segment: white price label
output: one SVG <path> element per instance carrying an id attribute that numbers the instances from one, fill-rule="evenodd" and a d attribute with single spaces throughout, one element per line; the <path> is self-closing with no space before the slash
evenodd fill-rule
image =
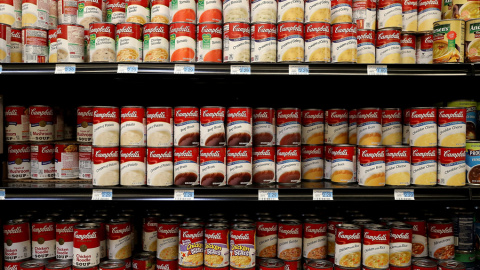
<path id="1" fill-rule="evenodd" d="M 329 189 L 314 189 L 313 192 L 313 200 L 333 200 L 333 190 Z"/>
<path id="2" fill-rule="evenodd" d="M 412 189 L 395 189 L 394 194 L 395 200 L 415 200 L 414 197 L 414 190 Z"/>
<path id="3" fill-rule="evenodd" d="M 192 64 L 175 64 L 174 69 L 174 74 L 194 74 L 195 72 L 195 66 Z"/>
<path id="4" fill-rule="evenodd" d="M 307 65 L 289 65 L 289 75 L 309 75 L 309 66 Z"/>
<path id="5" fill-rule="evenodd" d="M 138 73 L 138 65 L 134 64 L 119 64 L 117 68 L 117 73 L 129 73 L 134 74 Z"/>
<path id="6" fill-rule="evenodd" d="M 112 200 L 113 196 L 113 191 L 110 189 L 93 189 L 92 198 L 92 200 Z"/>
<path id="7" fill-rule="evenodd" d="M 250 75 L 251 73 L 251 66 L 249 65 L 232 65 L 231 68 L 231 74 L 234 75 Z"/>
<path id="8" fill-rule="evenodd" d="M 75 64 L 56 64 L 55 69 L 55 74 L 75 74 L 76 70 L 76 68 Z"/>
<path id="9" fill-rule="evenodd" d="M 0 189 L 0 200 L 5 200 L 6 194 L 5 189 Z"/>
<path id="10" fill-rule="evenodd" d="M 367 74 L 370 75 L 388 75 L 388 70 L 386 65 L 368 65 L 367 68 Z"/>
<path id="11" fill-rule="evenodd" d="M 259 190 L 258 193 L 258 199 L 261 200 L 279 200 L 278 194 L 278 190 Z"/>
<path id="12" fill-rule="evenodd" d="M 194 200 L 194 190 L 190 190 L 178 189 L 180 190 L 175 190 L 174 195 L 174 200 Z"/>

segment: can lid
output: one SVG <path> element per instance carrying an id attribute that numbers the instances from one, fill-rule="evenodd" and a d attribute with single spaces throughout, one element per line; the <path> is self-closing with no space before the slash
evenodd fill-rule
<path id="1" fill-rule="evenodd" d="M 321 260 L 323 259 L 318 260 L 317 259 L 313 260 L 309 260 L 307 264 L 309 266 L 313 268 L 314 269 L 320 269 L 331 268 L 333 267 L 333 263 L 327 260 Z"/>
<path id="2" fill-rule="evenodd" d="M 20 266 L 23 268 L 27 269 L 28 268 L 38 267 L 45 266 L 46 262 L 42 260 L 32 259 L 34 260 L 29 260 L 22 263 L 21 264 Z"/>
<path id="3" fill-rule="evenodd" d="M 105 261 L 104 261 L 99 264 L 100 268 L 107 269 L 115 269 L 119 267 L 125 266 L 126 262 L 124 260 L 116 259 L 110 259 Z"/>
<path id="4" fill-rule="evenodd" d="M 271 258 L 260 261 L 260 265 L 263 267 L 272 268 L 277 267 L 281 267 L 285 265 L 285 262 L 283 260 L 275 258 Z"/>
<path id="5" fill-rule="evenodd" d="M 154 259 L 154 252 L 144 251 L 142 252 L 136 253 L 132 258 L 132 259 L 137 260 L 145 260 Z"/>
<path id="6" fill-rule="evenodd" d="M 434 261 L 430 259 L 426 258 L 422 258 L 418 259 L 415 259 L 413 262 L 414 265 L 426 267 L 437 267 L 437 263 Z"/>
<path id="7" fill-rule="evenodd" d="M 48 262 L 46 266 L 49 269 L 65 269 L 66 267 L 70 267 L 72 265 L 71 261 L 67 260 L 56 260 L 54 261 Z"/>
<path id="8" fill-rule="evenodd" d="M 79 229 L 96 229 L 100 228 L 100 225 L 96 223 L 86 222 L 81 222 L 83 223 L 79 223 L 74 226 L 74 228 Z"/>
<path id="9" fill-rule="evenodd" d="M 454 260 L 444 260 L 439 262 L 438 265 L 444 268 L 453 269 L 465 269 L 465 264 L 461 262 Z"/>

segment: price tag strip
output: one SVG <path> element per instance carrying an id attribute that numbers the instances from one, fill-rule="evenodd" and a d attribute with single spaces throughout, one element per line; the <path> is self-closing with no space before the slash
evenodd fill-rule
<path id="1" fill-rule="evenodd" d="M 289 65 L 289 75 L 309 75 L 309 66 L 307 65 Z"/>
<path id="2" fill-rule="evenodd" d="M 174 195 L 174 200 L 194 200 L 194 190 L 176 189 L 175 188 Z"/>
<path id="3" fill-rule="evenodd" d="M 250 75 L 251 73 L 251 66 L 249 65 L 232 65 L 230 70 L 230 74 L 233 75 Z"/>
<path id="4" fill-rule="evenodd" d="M 414 190 L 412 189 L 395 189 L 394 194 L 395 201 L 396 200 L 415 200 L 414 195 Z"/>
<path id="5" fill-rule="evenodd" d="M 333 200 L 333 190 L 329 189 L 314 189 L 313 192 L 313 200 Z"/>
<path id="6" fill-rule="evenodd" d="M 174 69 L 174 74 L 194 74 L 195 72 L 195 65 L 191 64 L 175 64 Z"/>
<path id="7" fill-rule="evenodd" d="M 5 189 L 0 189 L 0 200 L 5 200 L 6 194 Z"/>
<path id="8" fill-rule="evenodd" d="M 278 194 L 278 190 L 274 189 L 276 190 L 258 190 L 258 200 L 279 200 Z"/>
<path id="9" fill-rule="evenodd" d="M 367 75 L 388 75 L 388 70 L 386 65 L 368 65 L 367 68 Z"/>
<path id="10" fill-rule="evenodd" d="M 76 70 L 76 68 L 75 64 L 56 64 L 55 67 L 55 74 L 75 74 Z"/>
<path id="11" fill-rule="evenodd" d="M 92 194 L 92 200 L 112 200 L 113 196 L 113 191 L 110 189 L 93 189 Z"/>
<path id="12" fill-rule="evenodd" d="M 127 73 L 134 74 L 138 73 L 138 65 L 134 64 L 118 64 L 117 71 L 117 73 Z"/>

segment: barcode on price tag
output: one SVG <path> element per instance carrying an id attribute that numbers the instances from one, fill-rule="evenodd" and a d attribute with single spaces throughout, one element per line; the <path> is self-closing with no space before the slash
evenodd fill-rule
<path id="1" fill-rule="evenodd" d="M 76 70 L 76 68 L 75 64 L 56 64 L 55 67 L 55 74 L 75 74 Z"/>
<path id="2" fill-rule="evenodd" d="M 174 74 L 194 74 L 195 72 L 195 66 L 192 64 L 175 64 L 174 69 Z"/>
<path id="3" fill-rule="evenodd" d="M 112 200 L 113 196 L 113 193 L 111 189 L 94 189 L 92 195 L 92 200 Z"/>
<path id="4" fill-rule="evenodd" d="M 134 64 L 119 64 L 117 68 L 117 73 L 129 73 L 134 74 L 138 73 L 138 65 Z"/>
<path id="5" fill-rule="evenodd" d="M 387 65 L 368 65 L 367 68 L 367 74 L 370 75 L 388 75 Z"/>
<path id="6" fill-rule="evenodd" d="M 0 189 L 0 200 L 5 200 L 5 198 L 6 194 L 5 189 Z"/>
<path id="7" fill-rule="evenodd" d="M 395 200 L 414 200 L 414 190 L 412 189 L 395 189 L 394 194 Z"/>
<path id="8" fill-rule="evenodd" d="M 251 73 L 251 66 L 249 65 L 232 65 L 231 68 L 231 74 L 234 75 L 250 75 Z"/>
<path id="9" fill-rule="evenodd" d="M 194 190 L 190 190 L 178 189 L 180 190 L 175 190 L 174 196 L 174 200 L 194 200 Z"/>
<path id="10" fill-rule="evenodd" d="M 333 191 L 329 189 L 314 189 L 313 192 L 313 200 L 333 200 Z"/>
<path id="11" fill-rule="evenodd" d="M 259 190 L 258 193 L 258 199 L 261 200 L 277 200 L 279 199 L 278 194 L 278 190 Z"/>
<path id="12" fill-rule="evenodd" d="M 309 66 L 307 65 L 289 65 L 289 75 L 309 75 Z"/>

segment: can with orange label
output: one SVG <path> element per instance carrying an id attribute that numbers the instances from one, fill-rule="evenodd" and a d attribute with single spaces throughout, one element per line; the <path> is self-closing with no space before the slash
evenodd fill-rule
<path id="1" fill-rule="evenodd" d="M 170 39 L 170 62 L 195 62 L 196 56 L 196 28 L 195 24 L 183 22 L 184 23 L 171 23 L 169 27 Z"/>

